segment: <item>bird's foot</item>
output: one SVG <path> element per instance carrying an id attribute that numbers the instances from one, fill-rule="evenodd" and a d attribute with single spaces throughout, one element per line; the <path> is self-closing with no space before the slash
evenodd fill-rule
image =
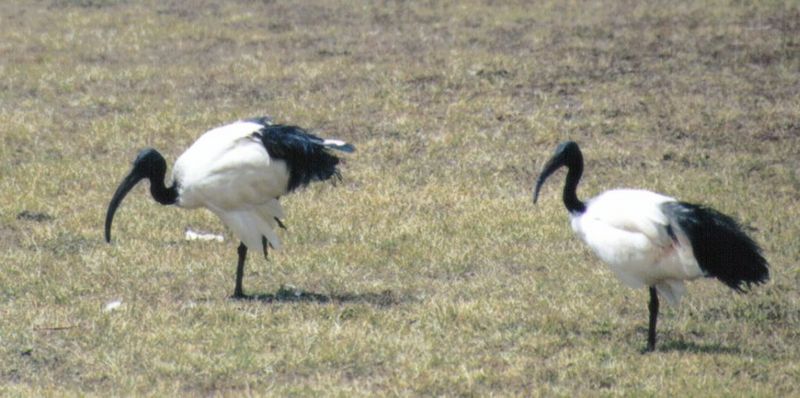
<path id="1" fill-rule="evenodd" d="M 252 299 L 252 296 L 247 295 L 240 291 L 238 291 L 234 293 L 230 298 L 236 300 L 247 300 Z"/>
<path id="2" fill-rule="evenodd" d="M 647 354 L 655 352 L 655 347 L 653 346 L 648 345 L 648 346 L 641 350 L 640 353 L 644 355 L 645 354 Z"/>

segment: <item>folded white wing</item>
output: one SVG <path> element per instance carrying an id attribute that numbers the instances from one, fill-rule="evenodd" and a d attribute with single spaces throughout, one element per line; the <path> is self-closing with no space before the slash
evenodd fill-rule
<path id="1" fill-rule="evenodd" d="M 700 277 L 702 273 L 693 255 L 691 245 L 683 232 L 671 222 L 661 209 L 660 205 L 675 199 L 648 191 L 640 190 L 611 190 L 603 193 L 587 203 L 587 210 L 582 214 L 572 217 L 572 227 L 583 241 L 605 262 L 609 265 L 616 276 L 631 287 L 656 286 L 662 294 L 672 303 L 677 303 L 684 291 L 682 280 Z"/>
<path id="2" fill-rule="evenodd" d="M 177 159 L 173 171 L 173 179 L 178 183 L 179 195 L 179 206 L 188 208 L 206 207 L 219 216 L 250 249 L 258 250 L 262 248 L 262 236 L 266 237 L 270 244 L 277 249 L 281 245 L 275 230 L 278 224 L 275 218 L 282 218 L 284 213 L 277 199 L 287 192 L 289 175 L 285 161 L 270 158 L 259 137 L 254 135 L 262 126 L 255 122 L 240 121 L 211 130 L 202 136 Z"/>

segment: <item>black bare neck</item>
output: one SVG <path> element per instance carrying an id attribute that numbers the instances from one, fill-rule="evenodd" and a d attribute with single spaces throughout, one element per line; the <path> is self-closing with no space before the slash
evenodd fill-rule
<path id="1" fill-rule="evenodd" d="M 177 182 L 174 182 L 169 188 L 165 184 L 166 172 L 167 168 L 166 161 L 162 155 L 156 149 L 148 148 L 141 151 L 134 162 L 134 167 L 131 174 L 137 180 L 141 178 L 147 178 L 150 182 L 150 191 L 153 198 L 160 204 L 167 205 L 176 203 L 178 196 Z"/>
<path id="2" fill-rule="evenodd" d="M 583 169 L 583 160 L 581 154 L 577 152 L 577 156 L 570 156 L 567 161 L 568 171 L 562 197 L 566 208 L 571 213 L 577 213 L 579 214 L 585 212 L 586 208 L 585 204 L 579 200 L 576 193 L 578 184 L 582 175 Z"/>
<path id="3" fill-rule="evenodd" d="M 153 198 L 159 203 L 163 205 L 169 205 L 177 203 L 178 194 L 177 185 L 174 181 L 170 187 L 166 186 L 164 182 L 164 175 L 158 179 L 150 178 L 150 191 Z"/>

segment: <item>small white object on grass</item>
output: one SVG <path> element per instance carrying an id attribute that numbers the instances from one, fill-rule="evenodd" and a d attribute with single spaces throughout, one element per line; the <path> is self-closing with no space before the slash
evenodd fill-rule
<path id="1" fill-rule="evenodd" d="M 113 300 L 106 303 L 103 310 L 105 312 L 110 312 L 118 309 L 122 304 L 122 300 Z"/>
<path id="2" fill-rule="evenodd" d="M 185 229 L 185 239 L 191 241 L 195 240 L 204 241 L 212 241 L 223 242 L 224 240 L 223 235 L 219 234 L 203 232 L 198 232 L 194 231 L 189 228 Z"/>

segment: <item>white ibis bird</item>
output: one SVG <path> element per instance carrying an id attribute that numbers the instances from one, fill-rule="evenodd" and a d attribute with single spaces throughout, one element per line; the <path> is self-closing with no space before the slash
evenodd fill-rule
<path id="1" fill-rule="evenodd" d="M 245 298 L 242 283 L 246 255 L 248 250 L 262 250 L 266 258 L 268 246 L 276 249 L 281 246 L 276 231 L 278 227 L 286 228 L 281 219 L 284 215 L 279 201 L 280 197 L 314 181 L 322 181 L 341 177 L 337 166 L 341 160 L 328 150 L 333 149 L 345 152 L 354 152 L 354 146 L 339 140 L 323 139 L 311 134 L 296 126 L 275 124 L 267 117 L 239 121 L 213 129 L 205 133 L 178 158 L 173 167 L 171 187 L 165 186 L 166 162 L 160 153 L 151 148 L 142 150 L 135 159 L 132 170 L 118 187 L 108 207 L 105 223 L 105 239 L 109 243 L 112 221 L 116 210 L 128 192 L 141 180 L 149 179 L 151 196 L 160 204 L 191 208 L 205 207 L 217 215 L 240 240 L 234 298 Z"/>
<path id="2" fill-rule="evenodd" d="M 585 203 L 577 198 L 576 189 L 583 172 L 583 157 L 578 145 L 572 141 L 559 144 L 554 155 L 546 164 L 536 182 L 533 200 L 536 204 L 541 187 L 547 178 L 564 165 L 568 169 L 563 194 L 563 201 L 569 213 L 572 228 L 581 240 L 585 242 L 599 258 L 609 265 L 614 274 L 627 285 L 634 288 L 649 287 L 649 328 L 646 352 L 655 350 L 656 340 L 656 324 L 659 307 L 659 294 L 671 304 L 676 305 L 686 290 L 684 281 L 704 277 L 714 277 L 738 292 L 742 292 L 753 284 L 765 283 L 769 277 L 767 262 L 761 253 L 761 248 L 745 233 L 737 222 L 728 216 L 708 207 L 679 201 L 670 197 L 644 190 L 619 189 L 607 191 Z"/>

